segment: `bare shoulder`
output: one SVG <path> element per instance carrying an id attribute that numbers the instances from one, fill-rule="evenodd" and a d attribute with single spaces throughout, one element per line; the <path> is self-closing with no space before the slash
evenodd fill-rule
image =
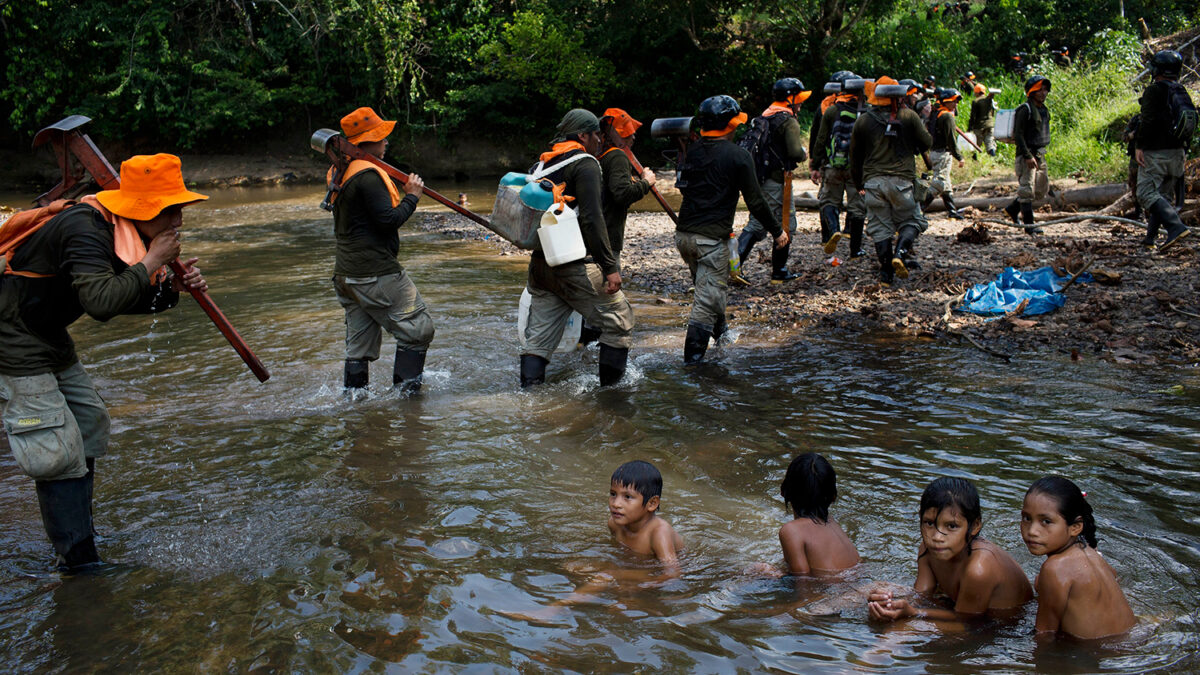
<path id="1" fill-rule="evenodd" d="M 656 516 L 651 523 L 651 536 L 666 536 L 671 538 L 675 543 L 677 549 L 682 547 L 683 543 L 682 539 L 669 522 L 664 518 L 660 516 Z"/>

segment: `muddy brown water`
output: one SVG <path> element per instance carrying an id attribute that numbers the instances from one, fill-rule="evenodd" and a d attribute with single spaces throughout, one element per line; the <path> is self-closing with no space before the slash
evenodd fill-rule
<path id="1" fill-rule="evenodd" d="M 115 421 L 109 457 L 99 461 L 97 524 L 111 568 L 96 576 L 64 578 L 53 571 L 31 484 L 5 451 L 0 461 L 0 656 L 11 671 L 105 671 L 480 672 L 1089 672 L 1196 671 L 1200 554 L 1200 379 L 1192 369 L 1117 366 L 1042 355 L 1002 364 L 972 350 L 868 335 L 784 337 L 743 325 L 736 345 L 712 351 L 712 363 L 687 371 L 679 363 L 686 306 L 664 305 L 633 291 L 638 322 L 629 375 L 617 388 L 598 389 L 594 351 L 555 356 L 547 385 L 525 393 L 517 387 L 516 309 L 524 262 L 481 245 L 405 231 L 400 258 L 416 280 L 438 323 L 422 397 L 402 400 L 386 391 L 391 355 L 374 365 L 372 396 L 352 404 L 340 394 L 343 323 L 330 283 L 333 238 L 315 188 L 223 191 L 186 213 L 185 252 L 200 256 L 216 300 L 273 373 L 260 386 L 191 300 L 160 316 L 79 321 L 72 332 Z M 1091 644 L 1034 641 L 1034 604 L 1014 621 L 943 634 L 922 622 L 886 628 L 868 624 L 861 591 L 875 581 L 912 584 L 918 540 L 916 505 L 924 485 L 941 474 L 975 480 L 984 498 L 984 533 L 1012 553 L 1032 578 L 1042 562 L 1027 554 L 1018 536 L 1019 505 L 1026 486 L 1045 473 L 1064 473 L 1082 484 L 1097 512 L 1101 549 L 1118 573 L 1140 623 L 1127 637 Z M 862 553 L 861 567 L 836 581 L 795 583 L 758 574 L 756 563 L 782 564 L 776 533 L 787 518 L 777 490 L 791 456 L 806 449 L 823 452 L 838 470 L 840 497 L 832 509 Z M 613 545 L 605 527 L 609 473 L 634 457 L 653 461 L 664 473 L 663 512 L 687 541 L 680 578 L 668 580 Z M 508 617 L 559 601 L 602 569 L 645 575 L 607 587 L 546 625 Z"/>

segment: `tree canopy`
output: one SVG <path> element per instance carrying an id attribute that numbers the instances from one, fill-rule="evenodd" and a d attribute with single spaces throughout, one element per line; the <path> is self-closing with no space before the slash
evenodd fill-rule
<path id="1" fill-rule="evenodd" d="M 763 104 L 772 81 L 795 75 L 817 90 L 832 70 L 847 68 L 868 76 L 921 77 L 930 73 L 949 83 L 966 70 L 998 70 L 1011 53 L 1045 54 L 1050 47 L 1067 46 L 1075 53 L 1102 30 L 1136 34 L 1138 17 L 1157 33 L 1167 33 L 1200 17 L 1191 0 L 1125 0 L 1122 18 L 1120 0 L 999 0 L 961 4 L 915 0 L 0 0 L 4 79 L 0 89 L 0 111 L 10 123 L 10 141 L 26 142 L 37 129 L 69 113 L 93 117 L 95 132 L 141 145 L 200 151 L 239 148 L 264 137 L 330 126 L 355 106 L 370 104 L 414 134 L 528 134 L 548 128 L 569 107 L 625 107 L 641 119 L 691 114 L 700 99 L 718 93 L 731 94 L 751 110 Z"/>

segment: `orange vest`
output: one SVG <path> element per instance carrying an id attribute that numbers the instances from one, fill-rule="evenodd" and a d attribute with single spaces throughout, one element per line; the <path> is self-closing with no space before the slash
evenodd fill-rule
<path id="1" fill-rule="evenodd" d="M 338 188 L 345 185 L 352 177 L 365 170 L 373 170 L 378 173 L 389 193 L 393 209 L 400 204 L 402 197 L 398 188 L 392 179 L 382 168 L 370 161 L 356 159 L 351 161 L 340 181 Z M 334 167 L 330 167 L 327 173 L 327 185 L 332 188 L 334 184 Z M 338 194 L 338 190 L 331 190 L 329 200 L 330 205 L 334 203 Z"/>

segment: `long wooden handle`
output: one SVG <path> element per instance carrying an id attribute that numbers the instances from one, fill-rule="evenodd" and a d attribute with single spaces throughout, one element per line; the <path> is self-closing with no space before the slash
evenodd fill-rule
<path id="1" fill-rule="evenodd" d="M 977 152 L 982 151 L 979 145 L 978 145 L 973 141 L 960 129 L 956 128 L 957 133 L 973 147 L 974 147 Z"/>
<path id="2" fill-rule="evenodd" d="M 623 152 L 629 159 L 634 170 L 640 174 L 645 170 L 636 158 L 629 147 L 611 125 L 607 125 L 605 128 L 606 135 L 612 144 Z M 663 209 L 675 224 L 678 224 L 678 217 L 672 208 L 658 190 L 654 186 L 650 186 L 651 192 Z"/>
<path id="3" fill-rule="evenodd" d="M 340 143 L 340 150 L 345 154 L 353 159 L 358 159 L 370 162 L 383 169 L 385 173 L 404 184 L 408 183 L 409 175 L 375 156 L 362 150 L 349 142 Z M 426 195 L 477 223 L 491 229 L 490 221 L 460 205 L 434 190 L 428 187 L 423 187 L 422 192 Z"/>
<path id="4" fill-rule="evenodd" d="M 785 171 L 783 175 L 782 206 L 781 227 L 784 232 L 790 232 L 789 227 L 791 218 L 790 217 L 792 210 L 792 187 L 793 175 L 791 171 Z"/>
<path id="5" fill-rule="evenodd" d="M 187 289 L 213 323 L 255 375 L 260 382 L 265 382 L 270 376 L 269 371 L 253 352 L 215 303 L 206 292 L 197 289 L 189 288 Z M 177 258 L 168 264 L 177 277 L 181 278 L 190 270 Z"/>

